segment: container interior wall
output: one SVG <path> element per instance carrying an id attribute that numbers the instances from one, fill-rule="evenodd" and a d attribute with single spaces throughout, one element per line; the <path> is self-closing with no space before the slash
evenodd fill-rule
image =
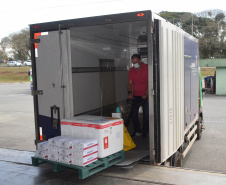
<path id="1" fill-rule="evenodd" d="M 127 94 L 128 74 L 129 70 L 132 66 L 131 59 L 131 55 L 138 52 L 138 47 L 139 37 L 147 34 L 146 29 L 147 31 L 146 21 L 137 21 L 135 22 L 130 22 L 81 27 L 71 28 L 70 31 L 71 55 L 72 71 L 73 99 L 74 115 L 85 114 L 90 114 L 107 116 L 111 116 L 111 113 L 115 111 L 118 105 L 124 113 L 128 111 L 128 106 L 126 106 Z"/>
<path id="2" fill-rule="evenodd" d="M 169 158 L 181 145 L 183 143 L 184 131 L 184 67 L 184 38 L 183 33 L 180 29 L 173 25 L 169 23 L 164 21 L 160 21 L 160 27 L 159 25 L 160 35 L 159 51 L 160 61 L 160 114 L 161 150 L 161 162 L 163 162 Z"/>

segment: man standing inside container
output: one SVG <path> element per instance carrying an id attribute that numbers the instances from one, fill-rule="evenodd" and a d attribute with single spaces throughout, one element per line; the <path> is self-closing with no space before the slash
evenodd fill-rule
<path id="1" fill-rule="evenodd" d="M 133 54 L 131 58 L 133 65 L 129 72 L 128 89 L 128 99 L 134 99 L 134 111 L 132 117 L 133 124 L 134 128 L 134 132 L 132 135 L 133 138 L 141 135 L 145 137 L 148 133 L 149 129 L 149 115 L 148 94 L 148 65 L 142 62 L 141 56 L 138 54 Z M 141 130 L 138 115 L 140 105 L 142 105 L 143 111 L 143 128 L 141 133 Z"/>

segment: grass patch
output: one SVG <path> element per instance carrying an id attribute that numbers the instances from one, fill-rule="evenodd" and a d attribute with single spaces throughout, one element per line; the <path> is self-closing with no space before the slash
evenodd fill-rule
<path id="1" fill-rule="evenodd" d="M 30 76 L 29 78 L 28 71 L 29 71 L 31 67 L 25 66 L 21 66 L 23 67 L 0 67 L 0 83 L 5 83 L 22 82 L 29 82 L 30 80 Z"/>
<path id="2" fill-rule="evenodd" d="M 23 66 L 21 67 L 0 67 L 0 83 L 5 83 L 22 82 L 28 82 L 30 81 L 30 77 L 28 75 L 28 71 L 29 71 L 31 67 L 29 66 Z M 212 67 L 202 67 L 201 69 L 200 67 L 201 73 L 202 80 L 205 76 L 211 75 L 214 75 L 216 68 Z"/>
<path id="3" fill-rule="evenodd" d="M 202 67 L 203 68 L 200 68 L 201 72 L 201 76 L 202 80 L 205 76 L 211 75 L 214 75 L 216 70 L 216 68 L 214 67 Z"/>

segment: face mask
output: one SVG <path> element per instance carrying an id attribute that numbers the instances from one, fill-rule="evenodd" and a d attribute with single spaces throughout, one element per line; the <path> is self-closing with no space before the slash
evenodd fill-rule
<path id="1" fill-rule="evenodd" d="M 139 68 L 141 66 L 137 63 L 133 64 L 134 68 Z"/>

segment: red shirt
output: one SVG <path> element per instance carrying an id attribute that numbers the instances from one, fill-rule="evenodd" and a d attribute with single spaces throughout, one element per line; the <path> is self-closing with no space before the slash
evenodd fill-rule
<path id="1" fill-rule="evenodd" d="M 129 81 L 131 80 L 133 84 L 133 95 L 136 96 L 141 96 L 145 94 L 148 84 L 148 65 L 144 63 L 142 63 L 141 68 L 138 69 L 138 70 L 133 67 L 129 70 Z"/>

